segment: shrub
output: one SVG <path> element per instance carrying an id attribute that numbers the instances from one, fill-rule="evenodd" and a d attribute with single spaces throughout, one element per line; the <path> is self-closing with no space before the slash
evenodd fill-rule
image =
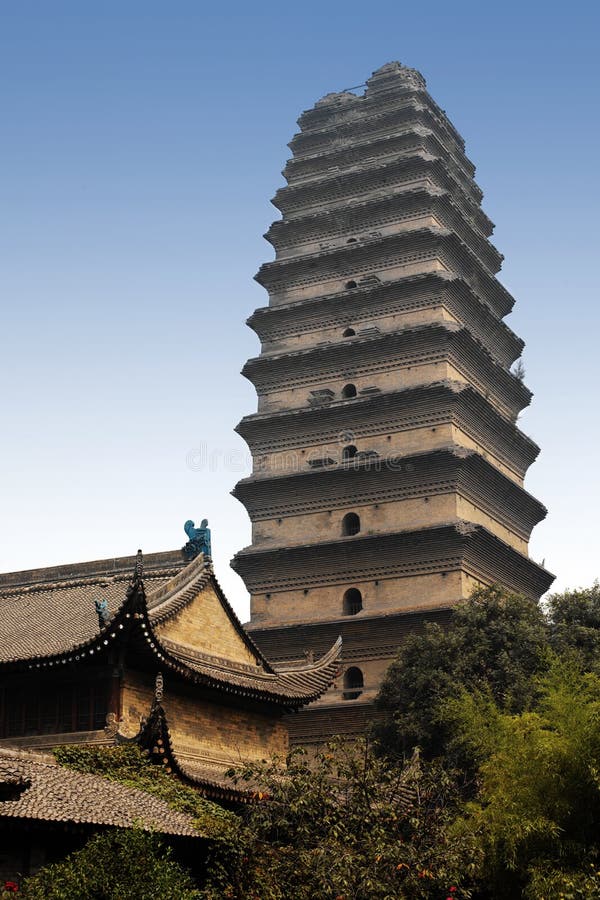
<path id="1" fill-rule="evenodd" d="M 172 852 L 158 836 L 135 829 L 125 830 L 118 829 L 99 834 L 90 839 L 85 846 L 62 861 L 45 867 L 32 877 L 25 879 L 20 894 L 26 900 L 154 900 L 161 898 L 172 900 L 198 900 L 200 895 L 190 875 L 172 857 Z"/>

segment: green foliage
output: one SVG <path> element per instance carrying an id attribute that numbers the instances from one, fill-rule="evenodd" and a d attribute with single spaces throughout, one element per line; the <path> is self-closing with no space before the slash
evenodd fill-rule
<path id="1" fill-rule="evenodd" d="M 190 876 L 172 857 L 171 851 L 157 836 L 137 830 L 112 830 L 92 837 L 85 846 L 62 861 L 46 867 L 33 876 L 25 880 L 19 894 L 25 900 L 155 900 L 162 897 L 171 900 L 199 900 L 200 895 Z"/>
<path id="2" fill-rule="evenodd" d="M 600 672 L 600 583 L 596 582 L 590 588 L 567 591 L 561 594 L 551 595 L 546 602 L 547 615 L 549 620 L 550 642 L 554 650 L 560 654 L 572 653 L 576 655 L 585 669 Z"/>
<path id="3" fill-rule="evenodd" d="M 207 800 L 193 787 L 183 784 L 176 776 L 167 773 L 159 766 L 153 763 L 149 758 L 136 744 L 128 743 L 110 747 L 65 745 L 54 749 L 54 756 L 60 764 L 79 772 L 100 775 L 128 786 L 140 789 L 161 799 L 175 810 L 192 815 L 199 831 L 203 836 L 216 837 L 238 827 L 238 819 L 234 814 Z"/>
<path id="4" fill-rule="evenodd" d="M 539 868 L 532 868 L 530 881 L 524 893 L 525 900 L 594 900 L 600 897 L 600 871 L 597 865 L 591 863 L 581 871 L 560 871 L 547 866 Z"/>
<path id="5" fill-rule="evenodd" d="M 244 782 L 264 786 L 269 798 L 248 807 L 239 841 L 227 857 L 212 861 L 210 876 L 202 894 L 203 900 L 331 900 L 394 900 L 470 896 L 462 887 L 475 863 L 464 862 L 477 856 L 476 844 L 467 832 L 453 837 L 450 832 L 455 792 L 453 780 L 437 767 L 420 764 L 417 754 L 405 767 L 391 766 L 373 754 L 365 743 L 353 747 L 340 745 L 323 750 L 311 763 L 301 751 L 295 751 L 285 760 L 249 767 L 237 776 Z"/>
<path id="6" fill-rule="evenodd" d="M 235 776 L 260 797 L 238 817 L 225 811 L 156 766 L 133 744 L 116 748 L 64 747 L 55 751 L 58 761 L 80 771 L 100 774 L 159 796 L 174 808 L 194 815 L 201 833 L 210 836 L 204 883 L 196 890 L 157 837 L 133 832 L 128 864 L 121 866 L 117 889 L 99 873 L 97 884 L 89 873 L 103 868 L 112 874 L 125 845 L 111 844 L 109 864 L 107 845 L 91 843 L 60 865 L 47 868 L 27 883 L 28 898 L 142 898 L 159 896 L 205 900 L 443 900 L 447 897 L 486 900 L 574 900 L 600 897 L 600 702 L 600 584 L 549 598 L 545 614 L 534 602 L 496 587 L 478 591 L 457 609 L 448 628 L 431 627 L 405 641 L 381 688 L 378 704 L 384 720 L 377 732 L 381 752 L 374 756 L 367 745 L 330 747 L 311 759 L 297 750 L 285 759 L 249 766 Z M 135 875 L 139 860 L 143 859 L 144 875 Z"/>
<path id="7" fill-rule="evenodd" d="M 545 670 L 547 651 L 547 627 L 542 611 L 531 600 L 496 587 L 477 590 L 470 599 L 456 607 L 450 627 L 428 625 L 424 633 L 411 635 L 403 643 L 383 682 L 377 702 L 384 719 L 375 732 L 382 749 L 391 756 L 409 753 L 417 745 L 430 757 L 448 755 L 453 748 L 452 733 L 448 730 L 443 714 L 444 704 L 463 690 L 488 688 L 492 696 L 509 710 L 517 712 L 527 708 L 536 696 L 533 676 Z M 458 760 L 464 761 L 457 748 Z"/>
<path id="8" fill-rule="evenodd" d="M 473 873 L 472 888 L 478 898 L 540 900 L 600 897 L 600 838 L 596 829 L 600 818 L 600 584 L 551 596 L 544 611 L 528 600 L 497 588 L 481 590 L 458 607 L 448 628 L 428 627 L 423 635 L 413 635 L 404 643 L 382 686 L 378 702 L 384 718 L 376 733 L 386 757 L 397 759 L 417 745 L 449 767 L 460 765 L 467 785 L 462 788 L 462 809 L 450 831 L 452 840 L 472 842 L 477 849 L 469 858 Z"/>
<path id="9" fill-rule="evenodd" d="M 535 710 L 512 715 L 498 707 L 489 691 L 463 695 L 448 703 L 446 713 L 454 728 L 460 730 L 479 762 L 479 795 L 467 805 L 462 820 L 455 826 L 458 834 L 478 835 L 482 853 L 479 877 L 491 897 L 498 898 L 590 897 L 599 896 L 597 866 L 600 848 L 597 826 L 600 816 L 600 676 L 581 672 L 574 664 L 555 659 L 546 675 L 538 680 L 539 699 Z"/>

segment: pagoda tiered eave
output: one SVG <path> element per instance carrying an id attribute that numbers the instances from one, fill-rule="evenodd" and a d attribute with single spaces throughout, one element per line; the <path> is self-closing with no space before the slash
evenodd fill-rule
<path id="1" fill-rule="evenodd" d="M 303 116 L 298 121 L 302 131 L 296 133 L 288 144 L 296 159 L 302 159 L 352 138 L 360 147 L 361 139 L 369 140 L 372 135 L 387 134 L 391 131 L 397 132 L 406 121 L 427 121 L 437 130 L 444 140 L 465 162 L 467 168 L 471 168 L 471 176 L 475 175 L 475 167 L 465 154 L 465 143 L 458 132 L 426 91 L 403 92 L 387 99 L 373 96 L 363 98 L 346 94 L 347 101 L 343 105 L 336 105 L 330 102 L 320 102 L 320 121 L 305 129 L 308 119 Z M 316 108 L 305 115 L 316 113 Z"/>
<path id="2" fill-rule="evenodd" d="M 476 293 L 483 295 L 496 315 L 501 319 L 512 310 L 514 299 L 502 284 L 492 276 L 466 244 L 454 233 L 444 228 L 430 226 L 380 237 L 376 240 L 333 249 L 320 254 L 312 254 L 297 258 L 276 260 L 263 265 L 255 279 L 270 292 L 270 305 L 290 302 L 294 293 L 298 294 L 297 299 L 310 299 L 315 296 L 327 296 L 337 290 L 344 293 L 361 287 L 361 282 L 373 279 L 375 283 L 402 278 L 404 275 L 419 274 L 426 270 L 455 272 L 470 284 Z M 319 260 L 319 270 L 310 264 Z"/>
<path id="3" fill-rule="evenodd" d="M 463 277 L 447 272 L 429 272 L 404 277 L 392 283 L 365 284 L 353 291 L 336 292 L 305 300 L 298 300 L 276 306 L 259 307 L 246 322 L 266 345 L 263 349 L 264 356 L 276 353 L 281 346 L 291 339 L 335 326 L 335 334 L 347 326 L 398 315 L 409 316 L 434 307 L 446 309 L 457 322 L 464 322 L 474 335 L 503 366 L 508 367 L 521 355 L 524 344 L 505 323 L 492 312 L 490 307 Z M 388 327 L 397 330 L 398 324 L 392 321 Z"/>
<path id="4" fill-rule="evenodd" d="M 522 484 L 540 448 L 517 427 L 518 415 L 531 401 L 521 365 L 510 370 L 525 346 L 504 322 L 515 301 L 497 277 L 503 258 L 490 239 L 494 226 L 481 207 L 483 195 L 459 133 L 430 96 L 419 72 L 394 61 L 373 72 L 360 96 L 349 91 L 328 94 L 300 116 L 283 174 L 287 182 L 271 201 L 283 214 L 266 233 L 276 257 L 262 266 L 255 279 L 269 291 L 268 306 L 256 310 L 247 321 L 261 339 L 261 353 L 247 362 L 242 372 L 257 389 L 258 411 L 242 419 L 237 428 L 253 455 L 253 474 L 239 482 L 233 494 L 245 505 L 252 522 L 252 543 L 232 563 L 251 593 L 251 628 L 260 645 L 282 661 L 300 657 L 309 643 L 338 627 L 345 641 L 342 681 L 297 717 L 290 738 L 315 744 L 337 733 L 354 737 L 363 732 L 387 666 L 408 629 L 422 627 L 426 617 L 447 621 L 451 609 L 481 587 L 498 584 L 536 600 L 550 587 L 552 576 L 528 556 L 532 529 L 547 512 Z"/>
<path id="5" fill-rule="evenodd" d="M 420 186 L 429 186 L 451 193 L 463 214 L 485 236 L 489 236 L 493 229 L 493 225 L 474 198 L 444 160 L 426 152 L 415 152 L 410 155 L 402 155 L 390 161 L 384 161 L 375 167 L 370 166 L 356 167 L 348 172 L 324 177 L 318 181 L 294 183 L 279 189 L 271 202 L 291 222 L 317 213 L 328 205 L 333 206 L 360 202 L 383 193 L 400 195 Z"/>
<path id="6" fill-rule="evenodd" d="M 528 557 L 518 552 L 480 525 L 455 521 L 442 526 L 384 534 L 352 536 L 314 545 L 306 543 L 271 549 L 246 548 L 235 556 L 231 565 L 242 577 L 252 593 L 280 591 L 385 578 L 403 578 L 427 575 L 447 576 L 451 572 L 464 572 L 480 582 L 490 584 L 500 581 L 509 588 L 537 600 L 552 584 L 553 576 Z"/>
<path id="7" fill-rule="evenodd" d="M 340 186 L 345 179 L 352 179 L 354 184 L 369 173 L 376 179 L 404 161 L 417 165 L 424 160 L 440 162 L 444 168 L 443 177 L 450 188 L 467 198 L 465 209 L 473 203 L 479 211 L 476 216 L 479 230 L 488 236 L 494 226 L 479 205 L 480 192 L 473 184 L 464 170 L 442 145 L 438 136 L 432 130 L 419 127 L 391 137 L 375 139 L 358 147 L 340 147 L 312 158 L 312 166 L 308 166 L 306 160 L 301 175 L 295 175 L 286 168 L 283 173 L 288 184 L 278 189 L 276 197 L 284 197 L 288 194 L 299 199 L 312 197 L 318 188 L 322 191 L 327 182 Z"/>
<path id="8" fill-rule="evenodd" d="M 341 634 L 344 648 L 344 663 L 375 654 L 379 658 L 391 658 L 396 656 L 401 643 L 408 635 L 421 632 L 429 621 L 447 626 L 452 616 L 452 603 L 435 609 L 374 612 L 367 614 L 365 610 L 355 616 L 336 618 L 327 621 L 266 624 L 248 624 L 248 629 L 259 641 L 264 653 L 271 659 L 281 664 L 301 659 L 307 647 L 316 654 L 324 653 L 337 636 Z M 367 618 L 369 627 L 364 627 Z"/>
<path id="9" fill-rule="evenodd" d="M 446 448 L 408 455 L 382 457 L 360 452 L 350 460 L 339 459 L 330 467 L 277 474 L 259 473 L 239 481 L 232 494 L 245 505 L 254 522 L 329 510 L 334 503 L 340 509 L 349 509 L 401 500 L 433 497 L 449 493 L 459 493 L 524 540 L 528 540 L 533 527 L 545 518 L 546 508 L 523 488 L 503 474 L 475 451 L 454 445 Z"/>
<path id="10" fill-rule="evenodd" d="M 347 400 L 336 401 L 327 406 L 302 408 L 264 414 L 259 413 L 244 417 L 236 429 L 249 445 L 253 453 L 264 453 L 328 443 L 339 446 L 339 433 L 351 431 L 355 439 L 409 429 L 433 429 L 445 423 L 457 425 L 470 435 L 472 439 L 492 451 L 520 479 L 539 453 L 539 447 L 513 424 L 504 418 L 470 386 L 462 382 L 448 381 L 403 390 L 384 392 Z"/>
<path id="11" fill-rule="evenodd" d="M 370 242 L 392 232 L 407 232 L 433 224 L 453 230 L 492 273 L 499 271 L 503 258 L 487 237 L 463 216 L 462 212 L 450 192 L 424 184 L 387 197 L 372 197 L 336 210 L 324 210 L 289 221 L 279 220 L 274 222 L 265 236 L 276 250 L 277 260 L 294 259 L 343 247 L 348 250 L 351 244 Z M 354 230 L 357 236 L 348 239 L 348 233 Z"/>
<path id="12" fill-rule="evenodd" d="M 498 364 L 484 347 L 472 337 L 467 329 L 454 322 L 449 321 L 422 325 L 393 332 L 376 332 L 347 338 L 344 343 L 332 342 L 324 355 L 323 346 L 303 348 L 293 351 L 250 359 L 241 371 L 253 384 L 259 394 L 268 400 L 270 394 L 306 386 L 338 382 L 342 379 L 353 380 L 360 376 L 388 373 L 391 367 L 397 370 L 398 377 L 402 379 L 404 369 L 441 363 L 449 363 L 503 414 L 513 420 L 522 409 L 529 405 L 532 395 L 520 379 Z"/>
<path id="13" fill-rule="evenodd" d="M 365 139 L 351 144 L 334 143 L 326 150 L 300 158 L 294 157 L 288 160 L 282 174 L 290 184 L 303 182 L 322 177 L 327 173 L 333 176 L 354 166 L 356 162 L 368 158 L 374 160 L 396 156 L 411 150 L 415 147 L 422 147 L 433 155 L 444 159 L 464 177 L 473 177 L 464 157 L 448 149 L 444 143 L 435 124 L 418 122 L 396 130 L 391 134 L 372 136 L 368 134 Z"/>

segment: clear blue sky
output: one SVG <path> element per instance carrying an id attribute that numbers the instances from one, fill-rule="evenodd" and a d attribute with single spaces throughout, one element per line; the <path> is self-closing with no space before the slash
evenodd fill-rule
<path id="1" fill-rule="evenodd" d="M 518 300 L 508 324 L 526 340 L 526 381 L 536 394 L 522 427 L 543 447 L 526 484 L 551 510 L 536 532 L 530 552 L 558 575 L 557 587 L 588 583 L 600 574 L 598 556 L 598 297 L 599 5 L 592 3 L 387 2 L 220 3 L 184 2 L 0 0 L 0 292 L 2 316 L 2 432 L 0 566 L 2 571 L 181 546 L 185 519 L 210 518 L 217 573 L 242 617 L 247 613 L 244 587 L 227 562 L 249 539 L 249 521 L 229 491 L 248 468 L 245 444 L 232 431 L 239 418 L 255 409 L 254 389 L 237 373 L 259 346 L 244 319 L 268 298 L 252 275 L 273 254 L 261 236 L 277 213 L 268 201 L 278 187 L 298 114 L 328 92 L 356 85 L 392 58 L 422 70 L 431 92 L 465 138 L 505 262 L 501 278 Z M 195 451 L 205 446 L 212 462 L 203 468 Z"/>

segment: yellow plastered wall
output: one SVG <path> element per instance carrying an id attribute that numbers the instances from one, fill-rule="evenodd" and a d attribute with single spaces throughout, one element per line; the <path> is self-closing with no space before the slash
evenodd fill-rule
<path id="1" fill-rule="evenodd" d="M 123 677 L 121 691 L 121 713 L 120 732 L 127 737 L 133 737 L 139 732 L 142 722 L 149 715 L 154 697 L 154 679 L 151 674 L 143 674 L 130 670 L 126 670 Z"/>
<path id="2" fill-rule="evenodd" d="M 188 749 L 193 748 L 198 754 L 234 764 L 247 760 L 263 759 L 273 754 L 285 753 L 288 745 L 288 730 L 279 717 L 266 715 L 247 709 L 234 709 L 228 706 L 189 700 L 181 696 L 168 696 L 168 702 L 170 730 L 175 747 L 179 742 Z"/>
<path id="3" fill-rule="evenodd" d="M 178 613 L 156 628 L 157 634 L 191 647 L 208 654 L 251 665 L 255 664 L 257 658 L 244 642 L 227 615 L 215 590 L 209 582 L 195 598 Z"/>

